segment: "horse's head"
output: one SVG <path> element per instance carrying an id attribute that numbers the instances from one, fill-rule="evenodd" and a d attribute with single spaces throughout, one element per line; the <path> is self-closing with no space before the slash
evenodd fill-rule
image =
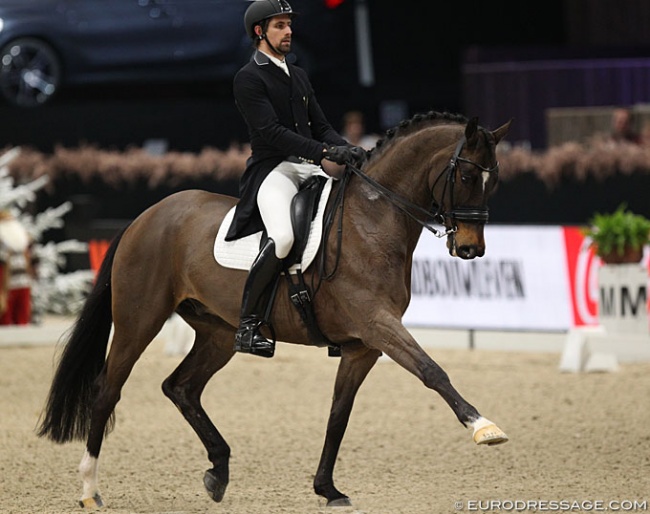
<path id="1" fill-rule="evenodd" d="M 468 259 L 483 256 L 485 252 L 484 226 L 488 219 L 487 201 L 498 181 L 498 165 L 496 155 L 497 144 L 507 134 L 512 120 L 492 132 L 479 126 L 477 117 L 468 121 L 464 116 L 432 111 L 405 121 L 397 127 L 388 131 L 386 137 L 378 142 L 363 172 L 351 166 L 351 170 L 364 180 L 361 184 L 364 199 L 376 199 L 382 197 L 388 200 L 405 215 L 411 229 L 412 238 L 410 242 L 415 245 L 424 226 L 440 236 L 447 236 L 447 245 L 452 256 Z M 429 225 L 432 218 L 446 227 L 443 234 Z"/>
<path id="2" fill-rule="evenodd" d="M 472 118 L 465 127 L 464 132 L 455 145 L 453 156 L 447 158 L 448 165 L 441 173 L 439 169 L 432 170 L 430 181 L 433 197 L 437 205 L 436 218 L 446 226 L 447 244 L 450 255 L 466 259 L 484 256 L 485 251 L 484 226 L 488 219 L 488 211 L 487 202 L 497 183 L 498 177 L 498 163 L 496 157 L 496 145 L 507 133 L 512 120 L 492 132 L 478 126 L 478 118 Z"/>

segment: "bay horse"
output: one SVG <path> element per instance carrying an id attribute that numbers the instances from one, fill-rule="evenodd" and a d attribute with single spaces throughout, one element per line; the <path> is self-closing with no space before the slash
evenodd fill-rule
<path id="1" fill-rule="evenodd" d="M 403 122 L 379 141 L 361 170 L 355 169 L 334 185 L 330 202 L 345 184 L 342 202 L 333 215 L 340 238 L 324 242 L 321 259 L 336 263 L 336 271 L 322 276 L 312 304 L 321 333 L 342 349 L 324 444 L 313 484 L 315 493 L 326 498 L 328 507 L 352 505 L 350 499 L 335 487 L 333 477 L 335 462 L 359 387 L 382 353 L 419 378 L 425 386 L 439 393 L 465 427 L 471 427 L 476 444 L 498 444 L 508 440 L 504 432 L 483 416 L 454 389 L 447 374 L 419 345 L 400 321 L 410 301 L 412 255 L 424 227 L 440 222 L 450 255 L 470 260 L 485 254 L 484 226 L 488 218 L 487 201 L 498 180 L 496 145 L 506 135 L 512 120 L 493 131 L 480 127 L 476 118 L 470 120 L 458 114 L 430 112 Z M 45 407 L 37 433 L 59 443 L 85 438 L 87 447 L 78 468 L 84 485 L 80 505 L 91 508 L 104 506 L 98 487 L 98 461 L 104 436 L 113 428 L 114 410 L 133 366 L 173 312 L 177 312 L 196 332 L 193 347 L 162 385 L 163 392 L 177 407 L 205 446 L 212 467 L 204 473 L 204 485 L 212 501 L 222 501 L 229 479 L 230 447 L 202 408 L 201 395 L 209 379 L 231 360 L 246 271 L 223 268 L 212 255 L 213 245 L 220 223 L 238 199 L 201 190 L 188 190 L 173 194 L 147 209 L 115 237 L 98 272 L 95 283 L 69 335 L 58 362 Z M 280 342 L 311 345 L 305 324 L 288 297 L 288 284 L 281 282 L 270 319 Z M 306 281 L 317 278 L 319 265 L 305 269 Z M 107 354 L 112 327 L 113 337 Z"/>

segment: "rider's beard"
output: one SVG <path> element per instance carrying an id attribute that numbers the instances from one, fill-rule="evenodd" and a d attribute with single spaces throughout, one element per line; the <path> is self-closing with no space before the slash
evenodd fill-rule
<path id="1" fill-rule="evenodd" d="M 291 42 L 290 40 L 288 41 L 280 41 L 282 42 L 278 45 L 278 49 L 279 51 L 282 55 L 286 55 L 290 52 L 291 46 Z"/>

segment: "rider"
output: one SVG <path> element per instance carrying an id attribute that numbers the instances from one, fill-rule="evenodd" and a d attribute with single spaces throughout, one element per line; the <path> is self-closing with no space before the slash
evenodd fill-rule
<path id="1" fill-rule="evenodd" d="M 272 358 L 274 351 L 274 341 L 268 340 L 259 332 L 266 316 L 275 282 L 282 268 L 282 260 L 288 255 L 294 240 L 290 211 L 291 200 L 306 179 L 317 174 L 338 175 L 342 164 L 363 158 L 366 151 L 348 144 L 330 125 L 317 101 L 306 73 L 300 68 L 287 62 L 284 57 L 290 52 L 292 32 L 291 25 L 296 14 L 286 0 L 254 0 L 244 14 L 245 27 L 256 48 L 253 57 L 234 77 L 234 94 L 237 105 L 247 124 L 252 151 L 240 183 L 240 199 L 226 240 L 230 241 L 265 229 L 267 237 L 263 240 L 259 254 L 252 265 L 244 289 L 239 325 L 235 341 L 235 350 Z"/>

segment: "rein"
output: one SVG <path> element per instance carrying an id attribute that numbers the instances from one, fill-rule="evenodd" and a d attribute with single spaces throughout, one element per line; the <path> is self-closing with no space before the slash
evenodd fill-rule
<path id="1" fill-rule="evenodd" d="M 407 199 L 404 198 L 390 190 L 364 173 L 359 169 L 352 165 L 348 165 L 347 169 L 363 179 L 396 207 L 417 223 L 431 232 L 437 237 L 441 238 L 456 231 L 456 226 L 443 232 L 431 226 L 427 221 L 423 221 L 412 213 L 413 210 L 422 215 L 426 218 L 430 218 L 436 222 L 439 218 L 439 214 L 423 208 Z"/>
<path id="2" fill-rule="evenodd" d="M 455 233 L 457 229 L 455 224 L 443 232 L 431 226 L 429 219 L 444 225 L 445 218 L 476 223 L 484 223 L 488 221 L 489 213 L 487 208 L 465 207 L 453 207 L 455 177 L 459 162 L 464 162 L 472 165 L 483 171 L 491 173 L 498 170 L 498 163 L 490 169 L 470 160 L 459 156 L 466 142 L 464 135 L 458 143 L 448 165 L 438 176 L 434 182 L 432 190 L 444 175 L 445 183 L 442 194 L 443 199 L 449 186 L 452 209 L 446 213 L 443 209 L 442 201 L 434 212 L 425 209 L 393 192 L 351 164 L 345 168 L 363 179 L 395 206 L 417 223 L 431 232 L 439 238 Z M 423 220 L 414 215 L 413 212 L 420 214 L 425 219 Z"/>

